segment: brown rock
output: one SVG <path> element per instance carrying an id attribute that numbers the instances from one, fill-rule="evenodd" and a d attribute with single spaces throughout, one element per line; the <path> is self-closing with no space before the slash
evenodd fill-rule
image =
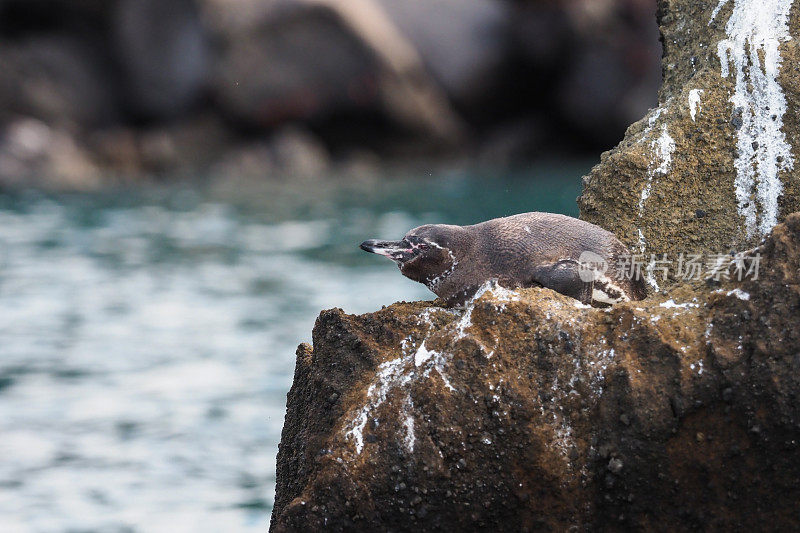
<path id="1" fill-rule="evenodd" d="M 712 290 L 703 284 L 675 287 L 666 296 L 617 305 L 607 310 L 590 309 L 547 289 L 490 290 L 463 311 L 449 310 L 427 302 L 399 303 L 374 313 L 352 317 L 337 309 L 321 313 L 314 330 L 313 347 L 301 344 L 278 459 L 278 484 L 271 531 L 352 530 L 374 531 L 485 530 L 513 531 L 586 529 L 591 530 L 737 530 L 762 527 L 766 520 L 776 530 L 793 530 L 800 527 L 796 504 L 800 495 L 800 376 L 800 329 L 800 216 L 798 212 L 778 226 L 762 248 L 760 279 L 721 285 Z"/>
<path id="2" fill-rule="evenodd" d="M 301 345 L 278 458 L 277 492 L 271 527 L 273 531 L 427 530 L 728 530 L 800 528 L 796 502 L 800 496 L 800 327 L 800 213 L 786 214 L 798 208 L 798 172 L 793 167 L 797 144 L 795 44 L 800 14 L 790 1 L 777 3 L 774 17 L 763 17 L 761 4 L 744 0 L 715 2 L 659 1 L 659 15 L 665 43 L 665 79 L 659 107 L 629 129 L 626 139 L 590 173 L 581 202 L 582 216 L 611 230 L 644 253 L 722 252 L 763 242 L 749 257 L 760 257 L 759 279 L 673 285 L 663 294 L 602 310 L 590 309 L 544 288 L 510 292 L 491 287 L 460 312 L 424 302 L 396 304 L 372 314 L 351 317 L 338 310 L 322 312 L 314 329 L 313 346 Z M 749 55 L 748 40 L 767 52 Z"/>
<path id="3" fill-rule="evenodd" d="M 800 109 L 800 52 L 796 43 L 800 33 L 800 7 L 789 1 L 776 2 L 774 15 L 762 17 L 763 4 L 746 0 L 729 2 L 682 0 L 661 1 L 657 4 L 664 51 L 663 63 L 664 81 L 659 94 L 659 106 L 629 128 L 624 140 L 614 149 L 602 155 L 600 163 L 584 179 L 584 191 L 579 200 L 581 217 L 616 233 L 623 242 L 647 255 L 668 253 L 673 259 L 681 252 L 741 250 L 753 246 L 786 214 L 800 209 L 800 129 L 797 116 Z"/>

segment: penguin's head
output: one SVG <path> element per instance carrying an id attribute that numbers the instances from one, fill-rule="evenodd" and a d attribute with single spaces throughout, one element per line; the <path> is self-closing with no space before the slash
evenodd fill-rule
<path id="1" fill-rule="evenodd" d="M 467 238 L 463 227 L 437 224 L 420 226 L 409 231 L 402 240 L 396 241 L 366 240 L 359 246 L 365 251 L 386 256 L 397 263 L 403 275 L 415 281 L 421 282 L 436 292 L 436 287 L 454 271 L 464 250 L 462 245 Z"/>

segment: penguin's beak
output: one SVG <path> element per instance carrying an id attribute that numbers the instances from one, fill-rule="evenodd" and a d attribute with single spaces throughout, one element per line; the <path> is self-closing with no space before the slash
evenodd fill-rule
<path id="1" fill-rule="evenodd" d="M 360 248 L 368 252 L 385 256 L 400 264 L 414 256 L 414 249 L 406 240 L 393 241 L 372 240 L 362 241 Z"/>

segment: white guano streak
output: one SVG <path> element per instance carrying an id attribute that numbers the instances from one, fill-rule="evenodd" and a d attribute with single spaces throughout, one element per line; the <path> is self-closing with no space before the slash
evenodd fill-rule
<path id="1" fill-rule="evenodd" d="M 729 0 L 720 0 L 718 4 L 714 9 L 712 12 L 711 18 L 709 24 L 714 20 L 721 9 L 725 5 L 727 4 Z"/>
<path id="2" fill-rule="evenodd" d="M 411 380 L 412 376 L 404 371 L 404 362 L 402 358 L 398 358 L 383 363 L 379 365 L 375 382 L 368 388 L 366 405 L 361 409 L 352 423 L 352 427 L 347 433 L 347 437 L 355 441 L 356 450 L 359 455 L 364 447 L 363 431 L 367 423 L 371 411 L 385 402 L 390 391 L 396 387 L 403 387 Z M 414 442 L 413 435 L 413 423 L 409 425 L 408 418 L 404 424 L 407 432 L 406 442 Z M 405 404 L 411 404 L 409 399 Z"/>
<path id="3" fill-rule="evenodd" d="M 416 442 L 414 412 L 414 403 L 407 386 L 415 379 L 429 378 L 432 371 L 436 370 L 448 390 L 455 391 L 445 372 L 446 366 L 452 358 L 452 354 L 430 349 L 426 346 L 427 336 L 414 352 L 413 356 L 404 352 L 409 340 L 405 338 L 401 343 L 401 353 L 399 357 L 382 363 L 378 366 L 375 379 L 367 389 L 366 402 L 347 425 L 348 429 L 345 433 L 345 438 L 354 442 L 356 454 L 361 454 L 364 447 L 364 429 L 376 410 L 384 404 L 396 388 L 406 393 L 403 403 L 402 424 L 405 434 L 403 442 L 408 452 L 413 452 Z M 459 320 L 452 326 L 451 332 L 455 341 L 469 336 L 467 329 L 472 326 L 471 319 L 474 306 L 478 299 L 487 292 L 491 292 L 496 300 L 504 302 L 519 300 L 518 296 L 511 291 L 499 286 L 496 281 L 492 280 L 483 285 L 466 303 L 466 310 Z M 430 321 L 430 309 L 422 313 L 425 323 Z M 492 352 L 485 354 L 487 358 L 491 358 Z"/>
<path id="4" fill-rule="evenodd" d="M 701 101 L 701 96 L 704 91 L 700 89 L 692 89 L 689 93 L 688 100 L 689 102 L 690 114 L 692 121 L 695 121 L 698 110 L 702 110 Z"/>
<path id="5" fill-rule="evenodd" d="M 655 149 L 660 164 L 653 170 L 653 174 L 666 175 L 670 168 L 673 154 L 676 146 L 675 142 L 668 132 L 666 125 L 663 125 L 661 135 L 651 144 Z"/>
<path id="6" fill-rule="evenodd" d="M 780 43 L 791 39 L 788 26 L 788 15 L 794 0 L 734 0 L 732 13 L 725 27 L 727 38 L 718 42 L 717 51 L 721 65 L 721 77 L 728 77 L 731 63 L 735 74 L 735 90 L 729 100 L 742 114 L 737 143 L 735 190 L 739 213 L 745 220 L 745 226 L 748 237 L 767 234 L 778 222 L 778 200 L 784 188 L 778 176 L 781 171 L 791 170 L 794 164 L 791 149 L 782 130 L 787 103 L 778 79 L 782 60 L 779 51 Z M 710 17 L 712 21 L 729 0 L 721 0 Z"/>
<path id="7" fill-rule="evenodd" d="M 658 175 L 665 175 L 669 172 L 672 162 L 672 156 L 676 148 L 676 144 L 674 140 L 669 134 L 666 123 L 662 127 L 660 136 L 652 141 L 650 145 L 654 152 L 655 160 L 651 163 L 646 182 L 641 194 L 639 204 L 639 218 L 641 219 L 644 214 L 645 203 L 650 196 L 654 178 Z M 653 265 L 649 262 L 646 268 L 646 281 L 658 292 L 660 288 L 652 271 Z M 638 228 L 640 253 L 644 253 L 646 246 L 646 241 L 641 228 Z M 650 121 L 646 132 L 649 132 L 660 113 L 659 111 Z"/>
<path id="8" fill-rule="evenodd" d="M 650 143 L 651 148 L 654 150 L 655 160 L 650 166 L 648 171 L 646 183 L 642 190 L 638 207 L 640 219 L 643 215 L 645 203 L 650 196 L 654 178 L 657 175 L 666 175 L 669 171 L 671 166 L 672 158 L 676 145 L 673 139 L 669 134 L 666 124 L 664 124 L 659 137 Z M 658 109 L 650 119 L 648 125 L 645 130 L 644 135 L 648 135 L 655 123 L 662 113 L 662 109 Z M 653 166 L 656 161 L 658 166 Z"/>

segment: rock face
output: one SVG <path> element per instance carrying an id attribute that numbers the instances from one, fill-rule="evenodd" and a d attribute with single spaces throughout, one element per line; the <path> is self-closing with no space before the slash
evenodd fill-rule
<path id="1" fill-rule="evenodd" d="M 800 210 L 800 114 L 800 51 L 797 39 L 800 35 L 800 4 L 788 0 L 765 3 L 751 0 L 715 1 L 661 0 L 657 8 L 664 47 L 663 70 L 665 79 L 659 94 L 659 106 L 629 128 L 621 144 L 601 157 L 601 162 L 584 178 L 585 188 L 579 202 L 581 217 L 615 232 L 622 241 L 647 255 L 700 251 L 724 252 L 753 246 L 789 213 Z"/>
<path id="2" fill-rule="evenodd" d="M 335 309 L 321 313 L 314 330 L 312 346 L 300 345 L 278 460 L 278 486 L 271 531 L 356 530 L 556 530 L 702 529 L 735 530 L 761 527 L 766 519 L 777 531 L 800 528 L 797 502 L 800 497 L 800 345 L 800 216 L 798 212 L 779 225 L 762 247 L 758 280 L 674 287 L 668 294 L 603 310 L 587 308 L 548 289 L 530 289 L 512 292 L 490 287 L 460 312 L 424 302 L 396 304 L 375 313 L 354 317 Z"/>

